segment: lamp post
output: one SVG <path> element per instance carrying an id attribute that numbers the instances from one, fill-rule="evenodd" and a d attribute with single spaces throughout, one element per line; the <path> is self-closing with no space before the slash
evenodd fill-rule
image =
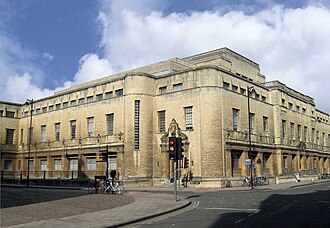
<path id="1" fill-rule="evenodd" d="M 26 186 L 29 187 L 30 168 L 30 156 L 31 148 L 32 132 L 32 124 L 33 108 L 33 99 L 26 99 L 28 100 L 24 103 L 27 105 L 31 105 L 30 116 L 29 134 L 28 143 L 28 154 L 27 171 L 27 179 Z"/>
<path id="2" fill-rule="evenodd" d="M 253 86 L 247 87 L 248 99 L 248 121 L 249 137 L 249 151 L 248 155 L 251 162 L 250 167 L 250 180 L 252 184 L 252 168 L 253 164 L 252 153 L 251 148 L 252 150 L 251 139 L 251 120 L 250 103 L 250 94 L 255 93 L 255 90 Z"/>

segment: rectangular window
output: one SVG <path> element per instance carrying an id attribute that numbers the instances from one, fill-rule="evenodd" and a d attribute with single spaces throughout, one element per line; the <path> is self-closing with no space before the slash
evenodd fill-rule
<path id="1" fill-rule="evenodd" d="M 264 153 L 263 156 L 263 168 L 265 169 L 269 169 L 269 165 L 270 161 L 269 163 L 270 158 L 270 154 L 266 153 Z"/>
<path id="2" fill-rule="evenodd" d="M 301 139 L 301 125 L 298 124 L 297 127 L 297 139 L 300 143 Z"/>
<path id="3" fill-rule="evenodd" d="M 24 131 L 25 130 L 21 129 L 21 133 L 20 142 L 22 145 L 23 141 Z"/>
<path id="4" fill-rule="evenodd" d="M 286 136 L 286 120 L 282 120 L 282 133 L 281 131 L 282 135 L 282 138 L 285 138 Z"/>
<path id="5" fill-rule="evenodd" d="M 12 160 L 5 160 L 4 163 L 4 170 L 11 171 L 12 171 Z"/>
<path id="6" fill-rule="evenodd" d="M 260 96 L 262 97 L 262 101 L 264 102 L 268 101 L 267 100 L 266 96 Z"/>
<path id="7" fill-rule="evenodd" d="M 263 130 L 264 132 L 268 132 L 268 117 L 264 116 L 263 117 Z"/>
<path id="8" fill-rule="evenodd" d="M 71 122 L 70 120 L 71 135 L 71 139 L 75 139 L 76 137 L 76 120 L 72 120 Z"/>
<path id="9" fill-rule="evenodd" d="M 233 115 L 233 129 L 234 131 L 238 131 L 239 114 L 239 110 L 237 109 L 232 108 L 234 109 L 232 109 Z"/>
<path id="10" fill-rule="evenodd" d="M 93 102 L 93 96 L 89 96 L 88 98 L 87 96 L 87 103 L 89 103 Z"/>
<path id="11" fill-rule="evenodd" d="M 6 129 L 6 142 L 7 146 L 9 144 L 13 145 L 11 144 L 14 144 L 14 129 Z"/>
<path id="12" fill-rule="evenodd" d="M 252 133 L 254 130 L 254 120 L 255 114 L 254 113 L 250 113 L 249 117 L 250 121 L 249 119 L 250 123 L 250 129 Z"/>
<path id="13" fill-rule="evenodd" d="M 291 110 L 292 110 L 293 104 L 289 102 L 288 105 L 288 109 Z"/>
<path id="14" fill-rule="evenodd" d="M 61 104 L 56 104 L 56 110 L 60 110 L 61 108 Z"/>
<path id="15" fill-rule="evenodd" d="M 77 158 L 73 158 L 69 160 L 69 170 L 72 171 L 78 171 L 78 159 Z"/>
<path id="16" fill-rule="evenodd" d="M 193 130 L 193 107 L 186 107 L 185 109 L 184 107 L 185 115 L 185 120 L 186 130 Z"/>
<path id="17" fill-rule="evenodd" d="M 10 118 L 14 118 L 15 112 L 7 111 L 6 112 L 6 117 Z"/>
<path id="18" fill-rule="evenodd" d="M 120 97 L 123 96 L 123 89 L 119 89 L 115 91 L 116 95 L 116 97 Z"/>
<path id="19" fill-rule="evenodd" d="M 28 161 L 29 165 L 28 163 L 30 171 L 34 171 L 34 161 L 35 160 L 31 159 Z"/>
<path id="20" fill-rule="evenodd" d="M 62 160 L 60 159 L 54 159 L 54 170 L 57 171 L 61 171 L 62 169 Z"/>
<path id="21" fill-rule="evenodd" d="M 236 153 L 234 152 L 230 155 L 232 155 L 232 168 L 235 169 L 241 169 L 241 163 L 240 161 L 241 153 Z"/>
<path id="22" fill-rule="evenodd" d="M 307 126 L 304 126 L 303 139 L 304 142 L 307 142 Z"/>
<path id="23" fill-rule="evenodd" d="M 32 144 L 33 140 L 33 127 L 29 128 L 29 144 Z"/>
<path id="24" fill-rule="evenodd" d="M 63 102 L 63 108 L 68 108 L 68 102 Z"/>
<path id="25" fill-rule="evenodd" d="M 28 111 L 25 111 L 24 114 L 24 116 L 28 116 Z"/>
<path id="26" fill-rule="evenodd" d="M 47 171 L 47 160 L 40 160 L 40 170 L 43 171 Z"/>
<path id="27" fill-rule="evenodd" d="M 47 107 L 43 107 L 42 110 L 43 113 L 46 113 L 47 111 Z"/>
<path id="28" fill-rule="evenodd" d="M 87 133 L 88 137 L 92 137 L 93 136 L 94 124 L 94 117 L 91 117 L 87 118 Z"/>
<path id="29" fill-rule="evenodd" d="M 76 100 L 72 100 L 71 103 L 71 107 L 77 106 L 76 105 Z"/>
<path id="30" fill-rule="evenodd" d="M 290 139 L 293 140 L 294 140 L 294 123 L 290 122 Z"/>
<path id="31" fill-rule="evenodd" d="M 83 105 L 85 102 L 85 98 L 80 98 L 79 101 L 79 105 Z"/>
<path id="32" fill-rule="evenodd" d="M 112 91 L 110 92 L 106 92 L 105 95 L 105 99 L 109 99 L 113 97 L 113 92 Z"/>
<path id="33" fill-rule="evenodd" d="M 306 109 L 304 108 L 302 108 L 302 114 L 305 114 L 306 113 Z"/>
<path id="34" fill-rule="evenodd" d="M 181 83 L 177 83 L 179 84 L 174 84 L 173 87 L 173 91 L 178 91 L 182 90 L 183 86 L 183 84 Z"/>
<path id="35" fill-rule="evenodd" d="M 60 123 L 55 123 L 55 140 L 58 141 L 60 140 Z"/>
<path id="36" fill-rule="evenodd" d="M 36 110 L 36 114 L 40 114 L 40 108 L 37 108 Z"/>
<path id="37" fill-rule="evenodd" d="M 112 113 L 113 114 L 108 114 L 106 115 L 107 131 L 107 135 L 113 135 L 114 133 L 114 114 Z"/>
<path id="38" fill-rule="evenodd" d="M 159 132 L 163 133 L 164 131 L 165 133 L 165 111 L 159 111 L 158 114 L 158 128 Z"/>
<path id="39" fill-rule="evenodd" d="M 110 156 L 108 159 L 108 161 L 109 165 L 108 170 L 117 170 L 117 157 L 115 156 Z"/>
<path id="40" fill-rule="evenodd" d="M 49 111 L 53 111 L 54 110 L 54 106 L 52 105 L 49 106 Z"/>
<path id="41" fill-rule="evenodd" d="M 323 131 L 322 136 L 322 146 L 326 146 L 325 137 L 325 133 Z"/>
<path id="42" fill-rule="evenodd" d="M 225 89 L 229 89 L 230 84 L 226 82 L 223 82 L 223 88 Z"/>
<path id="43" fill-rule="evenodd" d="M 287 169 L 288 167 L 288 157 L 287 156 L 283 156 L 283 168 Z"/>
<path id="44" fill-rule="evenodd" d="M 319 144 L 319 131 L 317 131 L 316 134 L 316 144 Z"/>
<path id="45" fill-rule="evenodd" d="M 315 130 L 316 129 L 312 128 L 311 138 L 311 142 L 314 143 L 315 143 Z"/>
<path id="46" fill-rule="evenodd" d="M 246 93 L 246 89 L 242 88 L 240 88 L 240 94 L 245 95 Z"/>
<path id="47" fill-rule="evenodd" d="M 300 106 L 296 105 L 296 112 L 299 112 L 300 110 Z"/>
<path id="48" fill-rule="evenodd" d="M 159 87 L 159 93 L 161 94 L 165 94 L 167 91 L 167 86 L 162 86 L 164 87 Z"/>
<path id="49" fill-rule="evenodd" d="M 135 150 L 139 150 L 140 146 L 140 128 L 140 100 L 135 100 L 134 109 L 134 148 Z"/>
<path id="50" fill-rule="evenodd" d="M 237 92 L 238 91 L 238 87 L 234 85 L 232 85 L 232 90 L 233 92 Z"/>
<path id="51" fill-rule="evenodd" d="M 103 100 L 103 94 L 97 94 L 96 97 L 97 101 L 99 101 Z"/>
<path id="52" fill-rule="evenodd" d="M 46 142 L 46 125 L 42 125 L 44 126 L 41 126 L 41 142 Z"/>
<path id="53" fill-rule="evenodd" d="M 255 99 L 260 100 L 260 95 L 256 93 L 255 94 Z"/>
<path id="54" fill-rule="evenodd" d="M 86 161 L 86 167 L 88 171 L 95 170 L 96 170 L 96 158 L 87 158 Z"/>

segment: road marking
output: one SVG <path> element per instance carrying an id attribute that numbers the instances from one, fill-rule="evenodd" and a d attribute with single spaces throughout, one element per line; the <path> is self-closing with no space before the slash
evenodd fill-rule
<path id="1" fill-rule="evenodd" d="M 243 208 L 205 208 L 203 209 L 212 210 L 222 210 L 237 211 L 258 211 L 259 213 L 259 209 L 255 209 Z"/>
<path id="2" fill-rule="evenodd" d="M 237 224 L 246 219 L 249 217 L 250 217 L 258 213 L 259 213 L 260 210 L 257 209 L 254 213 L 248 215 L 248 217 L 240 219 L 236 221 L 235 220 L 235 224 Z"/>

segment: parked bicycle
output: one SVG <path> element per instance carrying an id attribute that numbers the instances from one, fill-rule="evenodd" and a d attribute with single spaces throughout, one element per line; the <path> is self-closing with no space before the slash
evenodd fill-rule
<path id="1" fill-rule="evenodd" d="M 256 185 L 262 186 L 267 185 L 269 184 L 269 180 L 266 180 L 268 179 L 264 176 L 260 176 L 256 178 Z"/>
<path id="2" fill-rule="evenodd" d="M 252 177 L 252 181 L 251 179 L 249 177 L 245 176 L 243 181 L 242 182 L 242 186 L 245 187 L 246 190 L 250 190 L 254 188 L 255 186 L 255 182 Z"/>
<path id="3" fill-rule="evenodd" d="M 221 179 L 221 188 L 230 187 L 232 187 L 231 181 L 227 179 Z"/>
<path id="4" fill-rule="evenodd" d="M 120 195 L 124 193 L 125 192 L 125 188 L 123 184 L 121 182 L 117 182 L 113 185 L 111 181 L 110 180 L 106 180 L 106 186 L 104 190 L 104 193 L 109 193 L 111 192 L 113 194 L 118 194 Z"/>
<path id="5" fill-rule="evenodd" d="M 88 186 L 88 191 L 90 194 L 97 193 L 100 187 L 101 188 L 102 188 L 101 184 L 99 180 L 93 180 L 95 179 L 91 180 L 90 179 Z M 104 189 L 101 189 L 101 192 L 103 192 L 102 190 Z"/>

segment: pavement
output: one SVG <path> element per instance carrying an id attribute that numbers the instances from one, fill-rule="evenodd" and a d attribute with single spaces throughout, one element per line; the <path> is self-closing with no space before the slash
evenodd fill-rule
<path id="1" fill-rule="evenodd" d="M 133 197 L 135 202 L 129 202 L 125 205 L 120 205 L 117 207 L 68 216 L 64 216 L 41 220 L 10 226 L 1 226 L 4 227 L 34 227 L 66 227 L 70 228 L 83 227 L 120 227 L 129 225 L 185 208 L 191 204 L 190 200 L 184 196 L 184 192 L 194 192 L 196 193 L 222 191 L 247 191 L 242 187 L 220 188 L 182 188 L 178 191 L 177 200 L 175 198 L 173 191 L 173 186 L 161 187 L 150 186 L 146 187 L 127 188 L 127 197 Z M 253 190 L 256 191 L 269 191 L 300 187 L 319 183 L 330 182 L 330 179 L 318 180 L 314 182 L 309 181 L 301 182 L 277 184 L 272 183 L 269 185 L 263 186 L 259 186 Z M 25 215 L 24 210 L 25 205 L 18 207 L 12 207 L 11 210 L 16 210 L 20 209 L 19 213 Z M 40 207 L 41 204 L 32 204 L 25 208 L 31 212 L 31 207 Z M 41 203 L 51 207 L 54 201 Z M 2 208 L 0 212 L 5 212 L 6 208 Z M 35 187 L 45 188 L 45 186 L 30 186 Z M 2 220 L 6 219 L 2 214 L 1 219 Z M 28 215 L 32 217 L 33 212 Z"/>

